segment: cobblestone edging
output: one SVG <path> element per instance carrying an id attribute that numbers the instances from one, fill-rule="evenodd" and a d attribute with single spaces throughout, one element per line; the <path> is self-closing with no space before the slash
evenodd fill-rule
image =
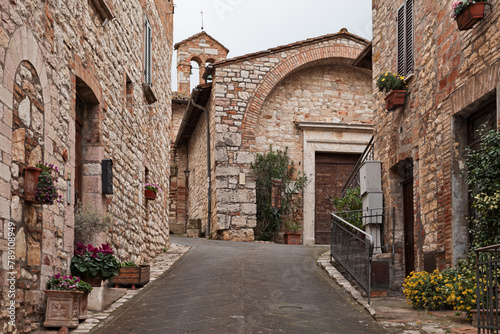
<path id="1" fill-rule="evenodd" d="M 154 281 L 167 270 L 192 247 L 171 243 L 170 246 L 166 252 L 159 255 L 151 261 L 150 268 L 150 282 L 142 287 L 135 290 L 127 289 L 127 294 L 116 301 L 103 311 L 98 313 L 94 313 L 90 310 L 88 313 L 89 318 L 80 324 L 76 329 L 70 330 L 70 333 L 77 334 L 89 333 L 93 328 L 103 321 L 108 318 L 109 315 L 129 300 L 135 297 L 136 294 L 149 284 Z M 47 331 L 43 334 L 54 333 L 58 333 L 54 331 Z"/>
<path id="2" fill-rule="evenodd" d="M 376 319 L 376 313 L 374 309 L 368 304 L 367 298 L 363 298 L 360 292 L 355 289 L 350 283 L 330 262 L 330 251 L 327 251 L 318 258 L 317 263 L 327 272 L 329 276 L 335 280 L 337 284 L 341 286 L 352 298 L 367 310 L 374 319 Z"/>

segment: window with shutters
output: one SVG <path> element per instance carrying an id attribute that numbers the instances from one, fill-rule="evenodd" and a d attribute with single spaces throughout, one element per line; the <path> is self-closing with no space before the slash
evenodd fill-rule
<path id="1" fill-rule="evenodd" d="M 398 74 L 406 77 L 413 72 L 414 68 L 414 29 L 413 25 L 414 19 L 414 4 L 413 0 L 407 0 L 398 8 L 397 15 L 397 66 Z"/>
<path id="2" fill-rule="evenodd" d="M 146 15 L 145 20 L 145 32 L 144 55 L 144 83 L 148 85 L 152 85 L 152 29 L 149 21 Z"/>

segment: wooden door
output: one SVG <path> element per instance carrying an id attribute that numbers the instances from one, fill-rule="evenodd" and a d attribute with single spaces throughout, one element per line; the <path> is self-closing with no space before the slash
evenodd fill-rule
<path id="1" fill-rule="evenodd" d="M 83 120 L 82 122 L 84 111 L 85 106 L 84 102 L 77 97 L 76 100 L 76 105 L 75 112 L 76 110 L 75 129 L 75 164 L 74 187 L 75 206 L 75 210 L 77 210 L 82 199 L 83 166 Z"/>
<path id="2" fill-rule="evenodd" d="M 340 196 L 340 192 L 359 159 L 360 154 L 344 154 L 322 153 L 316 153 L 315 182 L 315 243 L 320 244 L 330 244 L 331 222 L 330 214 L 332 211 L 332 207 L 331 198 Z"/>
<path id="3" fill-rule="evenodd" d="M 405 276 L 408 276 L 414 269 L 415 258 L 414 235 L 414 223 L 413 200 L 413 178 L 411 177 L 403 182 L 403 205 L 404 227 L 404 246 L 405 268 Z"/>

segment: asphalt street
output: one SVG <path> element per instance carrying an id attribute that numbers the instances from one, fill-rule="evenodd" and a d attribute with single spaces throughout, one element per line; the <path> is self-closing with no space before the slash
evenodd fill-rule
<path id="1" fill-rule="evenodd" d="M 357 334 L 366 333 L 387 333 L 369 314 L 347 296 L 316 264 L 317 257 L 328 249 L 322 246 L 297 246 L 257 243 L 242 243 L 172 237 L 172 242 L 193 247 L 186 254 L 158 279 L 147 286 L 133 299 L 120 308 L 92 333 L 120 334 L 127 333 L 163 333 L 167 334 L 186 333 L 216 334 L 229 333 L 299 333 L 304 334 L 327 333 Z"/>

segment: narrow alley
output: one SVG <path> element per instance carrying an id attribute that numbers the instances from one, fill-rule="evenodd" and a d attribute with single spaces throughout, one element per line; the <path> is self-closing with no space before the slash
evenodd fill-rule
<path id="1" fill-rule="evenodd" d="M 193 247 L 160 278 L 146 287 L 139 295 L 114 313 L 98 328 L 91 333 L 160 333 L 165 334 L 188 333 L 308 333 L 386 333 L 367 312 L 354 302 L 316 265 L 316 258 L 328 248 L 321 246 L 291 246 L 274 244 L 226 242 L 201 239 L 172 238 L 172 241 Z"/>

